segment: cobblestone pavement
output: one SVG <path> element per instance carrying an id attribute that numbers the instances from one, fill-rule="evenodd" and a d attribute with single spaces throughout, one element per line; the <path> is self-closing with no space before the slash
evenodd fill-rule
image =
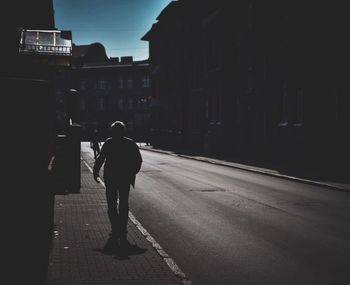
<path id="1" fill-rule="evenodd" d="M 128 239 L 133 246 L 126 254 L 110 248 L 109 237 L 110 227 L 107 212 L 104 185 L 96 183 L 87 164 L 82 159 L 81 168 L 81 189 L 80 193 L 55 196 L 54 222 L 54 235 L 49 263 L 48 276 L 48 285 L 75 285 L 146 284 L 192 284 L 182 272 L 141 225 L 137 221 L 130 212 L 128 227 Z M 103 250 L 108 246 L 109 250 Z"/>

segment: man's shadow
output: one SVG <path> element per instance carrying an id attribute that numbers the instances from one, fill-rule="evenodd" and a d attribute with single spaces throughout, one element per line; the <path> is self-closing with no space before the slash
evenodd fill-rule
<path id="1" fill-rule="evenodd" d="M 120 260 L 130 259 L 129 255 L 136 255 L 146 253 L 147 249 L 139 247 L 139 246 L 132 244 L 125 246 L 118 245 L 116 241 L 110 237 L 107 241 L 103 248 L 104 249 L 95 249 L 95 250 L 107 255 L 114 255 L 114 258 Z"/>

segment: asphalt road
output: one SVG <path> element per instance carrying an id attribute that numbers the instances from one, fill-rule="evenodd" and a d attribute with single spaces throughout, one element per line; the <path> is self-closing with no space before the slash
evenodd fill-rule
<path id="1" fill-rule="evenodd" d="M 350 284 L 350 195 L 347 193 L 236 169 L 148 151 L 141 151 L 144 162 L 136 181 L 136 188 L 131 191 L 130 208 L 134 215 L 178 265 L 194 284 L 279 284 Z"/>

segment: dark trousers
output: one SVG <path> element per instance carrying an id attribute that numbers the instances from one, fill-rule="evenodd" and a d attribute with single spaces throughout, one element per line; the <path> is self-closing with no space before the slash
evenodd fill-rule
<path id="1" fill-rule="evenodd" d="M 129 201 L 130 184 L 127 182 L 121 182 L 115 183 L 117 182 L 108 181 L 108 179 L 105 179 L 106 190 L 106 194 L 108 209 L 108 215 L 111 225 L 112 233 L 112 237 L 123 239 L 126 239 L 127 233 L 127 228 L 129 208 Z"/>

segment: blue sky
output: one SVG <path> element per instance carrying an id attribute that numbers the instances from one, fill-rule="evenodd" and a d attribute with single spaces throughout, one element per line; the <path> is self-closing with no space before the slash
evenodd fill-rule
<path id="1" fill-rule="evenodd" d="M 141 37 L 149 30 L 159 14 L 172 0 L 53 0 L 55 15 L 55 25 L 57 29 L 64 30 L 72 30 L 73 43 L 80 45 L 90 44 L 95 42 L 99 42 L 104 45 L 108 57 L 133 56 L 135 60 L 142 60 L 148 58 L 148 42 L 141 40 Z"/>

